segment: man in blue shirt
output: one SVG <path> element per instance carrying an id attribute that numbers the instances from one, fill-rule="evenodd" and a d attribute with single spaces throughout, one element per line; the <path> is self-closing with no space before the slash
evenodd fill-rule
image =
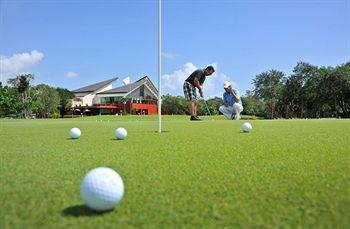
<path id="1" fill-rule="evenodd" d="M 243 110 L 243 108 L 239 92 L 237 89 L 233 89 L 230 82 L 226 81 L 224 84 L 224 87 L 225 91 L 223 95 L 223 99 L 224 105 L 223 105 L 219 107 L 219 111 L 225 115 L 229 120 L 239 120 L 240 118 L 240 114 Z"/>

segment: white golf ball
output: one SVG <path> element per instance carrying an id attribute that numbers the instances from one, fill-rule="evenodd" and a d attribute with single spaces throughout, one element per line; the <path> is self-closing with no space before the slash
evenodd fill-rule
<path id="1" fill-rule="evenodd" d="M 115 131 L 115 135 L 116 139 L 119 139 L 124 140 L 127 136 L 127 132 L 125 128 L 117 128 Z"/>
<path id="2" fill-rule="evenodd" d="M 69 132 L 70 137 L 73 139 L 77 139 L 81 136 L 81 132 L 79 128 L 72 128 Z"/>
<path id="3" fill-rule="evenodd" d="M 119 174 L 112 169 L 105 167 L 98 167 L 88 172 L 85 176 L 81 184 L 80 189 L 80 194 L 87 207 L 93 210 L 98 211 L 104 211 L 111 210 L 119 203 L 123 196 L 124 192 L 124 185 L 122 179 Z"/>
<path id="4" fill-rule="evenodd" d="M 246 122 L 244 124 L 243 122 L 242 129 L 244 132 L 250 132 L 252 129 L 252 125 L 250 123 Z"/>

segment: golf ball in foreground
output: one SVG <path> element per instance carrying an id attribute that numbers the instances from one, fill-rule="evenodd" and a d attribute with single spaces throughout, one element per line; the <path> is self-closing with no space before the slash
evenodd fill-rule
<path id="1" fill-rule="evenodd" d="M 127 136 L 127 132 L 125 128 L 117 128 L 115 131 L 115 135 L 116 139 L 119 139 L 124 140 Z"/>
<path id="2" fill-rule="evenodd" d="M 77 139 L 81 136 L 81 132 L 79 128 L 72 128 L 69 133 L 70 137 L 73 139 Z"/>
<path id="3" fill-rule="evenodd" d="M 250 123 L 246 122 L 244 124 L 243 122 L 242 129 L 244 132 L 250 132 L 252 129 L 252 125 Z"/>
<path id="4" fill-rule="evenodd" d="M 105 167 L 99 167 L 94 169 L 93 169 L 86 174 L 81 184 L 80 189 L 80 194 L 87 207 L 93 210 L 98 211 L 104 211 L 111 210 L 119 203 L 123 196 L 124 192 L 124 185 L 122 179 L 119 174 L 112 169 Z"/>

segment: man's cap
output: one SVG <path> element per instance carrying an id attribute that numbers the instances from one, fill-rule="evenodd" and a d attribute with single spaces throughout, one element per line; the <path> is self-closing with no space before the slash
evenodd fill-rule
<path id="1" fill-rule="evenodd" d="M 229 88 L 227 87 L 231 86 L 231 83 L 227 81 L 225 82 L 224 83 L 224 88 Z"/>

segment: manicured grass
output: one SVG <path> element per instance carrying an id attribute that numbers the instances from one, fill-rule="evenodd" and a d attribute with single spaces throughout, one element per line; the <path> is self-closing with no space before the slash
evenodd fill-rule
<path id="1" fill-rule="evenodd" d="M 202 122 L 189 122 L 186 116 L 163 116 L 163 134 L 157 134 L 157 116 L 116 117 L 111 116 L 58 120 L 0 120 L 1 164 L 0 194 L 1 206 L 1 228 L 25 228 L 32 227 L 63 228 L 67 227 L 84 228 L 160 227 L 165 228 L 194 227 L 236 227 L 251 228 L 255 227 L 310 228 L 347 228 L 350 224 L 350 120 L 250 120 L 254 130 L 248 134 L 240 132 L 243 121 L 228 121 L 221 117 L 207 118 Z M 97 214 L 85 208 L 79 194 L 81 180 L 86 172 L 97 166 L 109 166 L 121 175 L 125 184 L 125 196 L 115 210 L 102 214 Z M 113 140 L 115 127 L 124 127 L 129 131 L 126 141 Z M 75 126 L 82 130 L 81 139 L 73 140 L 68 139 L 68 130 Z"/>

